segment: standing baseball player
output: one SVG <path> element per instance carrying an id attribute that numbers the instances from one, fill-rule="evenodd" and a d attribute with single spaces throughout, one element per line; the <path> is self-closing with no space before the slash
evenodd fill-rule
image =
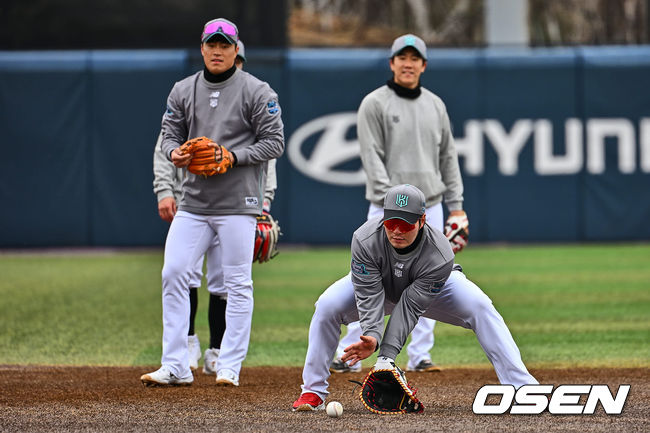
<path id="1" fill-rule="evenodd" d="M 219 255 L 218 241 L 216 237 L 206 253 L 208 290 L 210 294 L 208 312 L 208 318 L 210 333 L 210 343 L 204 354 L 203 374 L 216 375 L 216 364 L 225 328 L 225 313 L 227 302 L 226 292 L 223 286 L 223 276 L 221 270 L 221 259 Z M 158 211 L 161 219 L 170 223 L 177 211 L 177 204 L 180 203 L 182 192 L 182 183 L 185 177 L 186 169 L 177 167 L 165 157 L 161 145 L 163 134 L 159 134 L 154 153 L 153 165 L 154 173 L 153 189 L 158 198 Z M 188 337 L 188 346 L 190 361 L 190 367 L 193 371 L 198 368 L 198 364 L 201 357 L 201 348 L 199 339 L 195 332 L 195 319 L 198 306 L 198 287 L 200 287 L 203 274 L 203 256 L 198 261 L 191 275 L 189 284 L 190 310 Z M 267 164 L 267 174 L 263 208 L 265 212 L 270 212 L 271 204 L 277 188 L 277 182 L 275 166 L 276 160 L 269 160 Z M 235 61 L 237 68 L 242 69 L 246 60 L 244 43 L 240 40 L 236 43 L 239 49 Z"/>
<path id="2" fill-rule="evenodd" d="M 221 164 L 215 175 L 205 177 L 190 173 L 183 184 L 183 195 L 167 236 L 162 276 L 163 336 L 161 368 L 140 378 L 145 385 L 190 385 L 193 381 L 189 358 L 187 333 L 190 313 L 189 290 L 190 277 L 197 263 L 215 241 L 215 236 L 218 243 L 221 273 L 228 301 L 225 310 L 226 326 L 216 367 L 216 384 L 238 386 L 241 366 L 247 352 L 250 335 L 253 306 L 253 286 L 251 274 L 257 218 L 262 212 L 267 161 L 281 156 L 284 150 L 283 125 L 277 95 L 268 85 L 234 66 L 237 53 L 238 30 L 235 23 L 219 17 L 205 24 L 201 38 L 201 51 L 205 65 L 204 69 L 176 83 L 167 100 L 167 108 L 162 123 L 162 151 L 176 167 L 190 166 L 193 156 L 179 148 L 182 144 L 194 137 L 207 137 L 212 141 L 208 146 L 214 149 L 211 159 Z"/>
<path id="3" fill-rule="evenodd" d="M 389 64 L 393 74 L 386 84 L 367 95 L 359 106 L 357 127 L 362 162 L 366 176 L 366 198 L 369 202 L 368 219 L 381 215 L 383 199 L 390 186 L 401 183 L 409 183 L 421 189 L 425 193 L 427 222 L 431 226 L 443 232 L 443 199 L 449 211 L 449 221 L 458 221 L 468 227 L 467 217 L 463 209 L 463 184 L 459 168 L 458 159 L 446 107 L 440 98 L 420 85 L 420 77 L 427 65 L 427 52 L 425 44 L 419 37 L 408 34 L 399 37 L 393 42 Z M 407 348 L 408 358 L 407 371 L 440 371 L 439 367 L 431 361 L 430 352 L 434 344 L 434 320 L 422 317 L 413 330 L 410 343 Z M 333 372 L 361 371 L 361 364 L 352 367 L 341 361 L 344 348 L 359 340 L 361 329 L 357 321 L 348 325 L 346 337 L 342 338 L 337 349 L 337 355 L 330 367 Z M 462 236 L 456 236 L 451 240 L 454 253 L 460 252 L 466 243 Z M 444 231 L 449 234 L 449 227 Z"/>
<path id="4" fill-rule="evenodd" d="M 422 191 L 412 185 L 404 184 L 389 188 L 384 201 L 383 216 L 369 220 L 354 232 L 351 247 L 351 271 L 353 287 L 341 280 L 331 285 L 317 300 L 309 331 L 309 343 L 303 373 L 302 393 L 292 406 L 294 411 L 322 410 L 328 391 L 329 363 L 335 351 L 340 334 L 340 325 L 360 320 L 363 333 L 358 341 L 347 347 L 342 360 L 354 365 L 379 350 L 377 366 L 392 365 L 418 320 L 422 316 L 473 330 L 486 355 L 494 366 L 499 382 L 516 386 L 538 383 L 523 364 L 519 351 L 505 323 L 486 294 L 464 275 L 460 266 L 454 264 L 454 254 L 447 238 L 439 231 L 426 224 L 426 198 Z M 384 330 L 384 316 L 391 314 L 390 319 Z"/>

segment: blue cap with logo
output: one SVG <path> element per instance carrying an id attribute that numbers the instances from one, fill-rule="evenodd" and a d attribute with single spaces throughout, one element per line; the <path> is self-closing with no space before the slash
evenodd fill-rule
<path id="1" fill-rule="evenodd" d="M 395 186 L 389 189 L 384 200 L 384 216 L 383 221 L 395 218 L 399 218 L 413 225 L 426 211 L 425 197 L 421 190 L 414 186 L 409 184 L 404 184 Z"/>
<path id="2" fill-rule="evenodd" d="M 393 43 L 391 49 L 391 58 L 399 54 L 403 50 L 408 47 L 414 48 L 424 60 L 427 60 L 427 49 L 424 41 L 420 38 L 412 34 L 408 34 L 398 37 Z"/>

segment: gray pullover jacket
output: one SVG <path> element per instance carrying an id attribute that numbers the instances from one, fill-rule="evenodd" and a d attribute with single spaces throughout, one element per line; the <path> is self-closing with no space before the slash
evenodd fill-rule
<path id="1" fill-rule="evenodd" d="M 204 78 L 202 70 L 175 84 L 167 100 L 167 109 L 162 122 L 162 150 L 169 160 L 172 151 L 190 138 L 206 136 L 234 153 L 238 163 L 225 173 L 205 178 L 188 173 L 183 185 L 183 195 L 178 209 L 198 214 L 248 214 L 257 215 L 261 214 L 266 180 L 266 162 L 282 155 L 284 148 L 283 126 L 277 94 L 265 83 L 246 72 L 237 69 L 232 76 L 223 82 L 211 83 Z"/>
<path id="2" fill-rule="evenodd" d="M 425 224 L 421 239 L 415 249 L 406 254 L 399 254 L 389 242 L 384 230 L 382 218 L 375 218 L 368 221 L 354 232 L 351 247 L 351 274 L 363 335 L 375 337 L 380 345 L 379 355 L 395 359 L 418 320 L 440 291 L 451 273 L 454 262 L 454 255 L 449 242 L 441 232 Z M 384 300 L 395 305 L 384 333 Z"/>
<path id="3" fill-rule="evenodd" d="M 421 95 L 414 99 L 407 99 L 399 96 L 385 84 L 366 96 L 359 107 L 357 128 L 363 166 L 367 176 L 366 191 L 366 199 L 381 207 L 386 193 L 390 187 L 400 184 L 411 184 L 417 186 L 425 195 L 427 207 L 440 203 L 443 197 L 448 210 L 462 210 L 463 188 L 455 146 L 445 105 L 439 97 L 425 88 L 421 88 Z"/>

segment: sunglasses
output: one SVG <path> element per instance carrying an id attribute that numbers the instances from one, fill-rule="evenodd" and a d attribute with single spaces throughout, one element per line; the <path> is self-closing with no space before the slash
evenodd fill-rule
<path id="1" fill-rule="evenodd" d="M 401 219 L 397 218 L 393 218 L 383 222 L 384 226 L 390 231 L 395 231 L 398 227 L 401 233 L 405 233 L 413 230 L 416 228 L 416 224 L 411 224 Z"/>
<path id="2" fill-rule="evenodd" d="M 233 37 L 237 37 L 238 33 L 237 28 L 233 24 L 220 20 L 215 21 L 207 24 L 204 29 L 203 36 L 217 32 L 220 32 L 226 35 Z"/>

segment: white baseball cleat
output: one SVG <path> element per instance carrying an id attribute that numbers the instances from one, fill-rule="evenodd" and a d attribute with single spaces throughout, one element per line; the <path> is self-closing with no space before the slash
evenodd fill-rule
<path id="1" fill-rule="evenodd" d="M 190 365 L 190 369 L 195 371 L 198 367 L 198 362 L 201 357 L 201 352 L 200 343 L 197 335 L 189 335 L 188 338 L 188 348 Z"/>
<path id="2" fill-rule="evenodd" d="M 192 373 L 188 377 L 179 378 L 172 373 L 167 366 L 163 366 L 154 372 L 142 375 L 140 378 L 144 386 L 188 386 L 192 384 L 194 379 Z"/>
<path id="3" fill-rule="evenodd" d="M 239 376 L 232 371 L 227 369 L 223 369 L 218 372 L 216 380 L 216 384 L 219 386 L 239 386 Z"/>
<path id="4" fill-rule="evenodd" d="M 220 350 L 218 349 L 206 349 L 204 354 L 204 358 L 203 373 L 207 375 L 216 375 L 216 364 L 219 356 Z"/>

